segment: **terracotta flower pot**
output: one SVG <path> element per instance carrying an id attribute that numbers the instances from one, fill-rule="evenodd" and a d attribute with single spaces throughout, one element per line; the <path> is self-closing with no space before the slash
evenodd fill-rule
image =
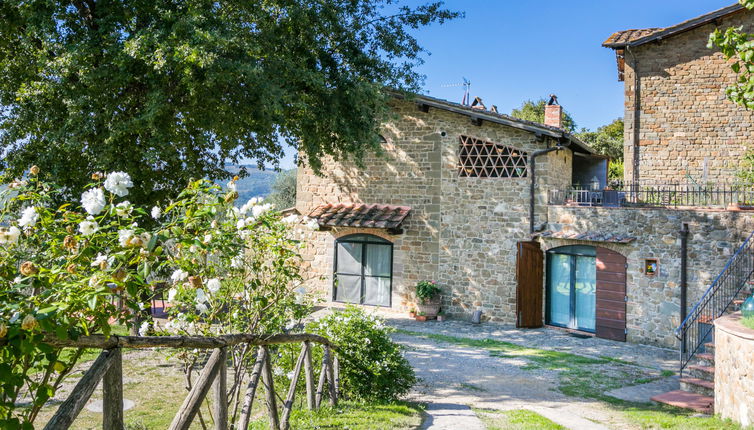
<path id="1" fill-rule="evenodd" d="M 416 313 L 414 312 L 410 312 L 409 315 L 410 318 L 414 318 L 416 317 Z"/>
<path id="2" fill-rule="evenodd" d="M 425 315 L 418 315 L 415 317 L 416 321 L 424 322 L 427 321 L 427 316 Z"/>

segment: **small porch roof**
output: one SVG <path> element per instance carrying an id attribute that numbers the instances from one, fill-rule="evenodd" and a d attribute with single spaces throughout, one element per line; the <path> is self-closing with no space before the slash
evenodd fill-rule
<path id="1" fill-rule="evenodd" d="M 624 244 L 630 243 L 636 240 L 636 237 L 617 233 L 609 233 L 589 231 L 581 233 L 569 231 L 554 231 L 548 230 L 539 234 L 540 237 L 547 238 L 552 238 L 576 240 L 596 242 L 600 242 Z"/>
<path id="2" fill-rule="evenodd" d="M 380 204 L 349 204 L 339 203 L 337 204 L 327 204 L 319 206 L 310 213 L 309 217 L 316 219 L 321 228 L 343 227 L 366 228 L 376 228 L 392 230 L 399 230 L 403 222 L 410 212 L 412 207 Z"/>

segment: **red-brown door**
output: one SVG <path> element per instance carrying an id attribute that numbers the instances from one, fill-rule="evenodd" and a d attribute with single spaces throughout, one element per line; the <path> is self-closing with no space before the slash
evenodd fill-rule
<path id="1" fill-rule="evenodd" d="M 626 258 L 617 252 L 597 246 L 596 251 L 596 336 L 603 338 L 620 341 L 626 341 Z"/>
<path id="2" fill-rule="evenodd" d="M 517 319 L 516 326 L 524 328 L 537 328 L 543 326 L 543 266 L 544 258 L 538 242 L 518 242 L 516 273 L 517 278 L 516 305 Z"/>

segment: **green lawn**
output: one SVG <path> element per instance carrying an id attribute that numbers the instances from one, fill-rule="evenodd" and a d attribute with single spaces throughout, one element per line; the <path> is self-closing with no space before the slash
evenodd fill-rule
<path id="1" fill-rule="evenodd" d="M 325 429 L 374 430 L 408 430 L 417 428 L 421 423 L 421 410 L 417 405 L 406 403 L 388 404 L 384 405 L 364 404 L 349 402 L 340 402 L 337 408 L 323 407 L 318 411 L 311 411 L 301 408 L 295 409 L 291 418 L 291 428 L 296 430 Z M 269 428 L 269 422 L 264 418 L 253 422 L 249 429 L 258 430 L 265 430 Z"/>
<path id="2" fill-rule="evenodd" d="M 561 426 L 546 418 L 532 411 L 524 409 L 504 411 L 478 410 L 478 408 L 475 412 L 487 427 L 487 430 L 567 430 L 565 427 Z"/>
<path id="3" fill-rule="evenodd" d="M 402 333 L 457 345 L 488 350 L 492 356 L 522 358 L 528 362 L 521 368 L 530 370 L 541 369 L 553 370 L 558 372 L 559 383 L 556 389 L 566 395 L 575 397 L 599 400 L 608 404 L 614 409 L 624 414 L 627 419 L 643 429 L 714 430 L 738 430 L 742 427 L 729 420 L 724 420 L 717 417 L 694 417 L 695 413 L 691 411 L 653 403 L 632 403 L 603 394 L 615 388 L 646 383 L 664 377 L 671 376 L 673 372 L 665 371 L 659 372 L 637 364 L 604 356 L 596 357 L 589 357 L 563 352 L 530 348 L 506 342 L 489 339 L 476 339 L 398 330 Z"/>

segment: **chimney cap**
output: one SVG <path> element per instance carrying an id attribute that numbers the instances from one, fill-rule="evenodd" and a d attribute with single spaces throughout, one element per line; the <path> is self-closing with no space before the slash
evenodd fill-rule
<path id="1" fill-rule="evenodd" d="M 559 105 L 557 98 L 558 97 L 554 94 L 550 94 L 550 98 L 548 102 L 547 101 L 547 105 Z"/>

